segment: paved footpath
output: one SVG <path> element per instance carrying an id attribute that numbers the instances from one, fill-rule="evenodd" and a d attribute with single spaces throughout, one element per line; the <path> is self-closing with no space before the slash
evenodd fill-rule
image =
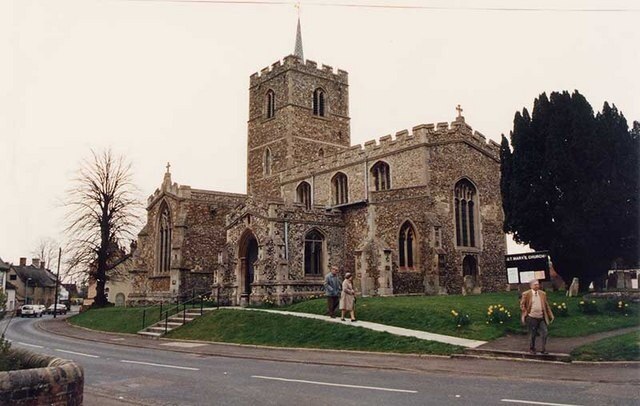
<path id="1" fill-rule="evenodd" d="M 319 320 L 332 323 L 347 324 L 353 326 L 360 327 L 380 332 L 385 332 L 399 336 L 411 337 L 419 339 L 439 342 L 469 348 L 475 348 L 488 343 L 486 341 L 474 340 L 451 336 L 391 326 L 359 320 L 353 323 L 348 320 L 343 322 L 340 318 L 330 318 L 327 316 L 315 314 L 275 310 L 265 309 L 233 307 L 239 309 L 253 311 L 257 311 Z"/>

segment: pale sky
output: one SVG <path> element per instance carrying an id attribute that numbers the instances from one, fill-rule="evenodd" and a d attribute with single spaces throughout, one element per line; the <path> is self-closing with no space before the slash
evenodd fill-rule
<path id="1" fill-rule="evenodd" d="M 197 188 L 244 193 L 249 75 L 293 52 L 296 16 L 293 4 L 276 5 L 222 4 L 170 1 L 92 0 L 1 0 L 0 5 L 0 203 L 0 257 L 12 263 L 31 252 L 42 237 L 61 239 L 63 209 L 59 205 L 81 160 L 93 149 L 111 148 L 132 160 L 135 180 L 145 200 L 160 185 L 167 161 L 171 162 L 174 181 Z M 328 1 L 302 2 L 302 27 L 305 57 L 349 72 L 352 145 L 420 124 L 454 120 L 456 104 L 461 104 L 468 124 L 499 143 L 501 133 L 509 133 L 515 111 L 532 105 L 534 98 L 544 91 L 579 89 L 598 111 L 605 100 L 615 103 L 630 121 L 640 119 L 640 1 L 537 0 L 381 1 L 357 0 L 361 4 L 414 5 L 456 8 L 452 10 L 334 7 L 316 5 Z M 471 10 L 467 8 L 625 9 L 629 11 L 509 11 Z M 510 253 L 523 250 L 510 242 Z"/>

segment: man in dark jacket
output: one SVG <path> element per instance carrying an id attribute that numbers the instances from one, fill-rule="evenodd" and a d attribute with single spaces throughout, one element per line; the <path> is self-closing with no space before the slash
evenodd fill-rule
<path id="1" fill-rule="evenodd" d="M 332 267 L 330 273 L 326 275 L 324 283 L 324 288 L 327 299 L 327 313 L 331 318 L 335 318 L 335 312 L 338 306 L 342 288 L 342 285 L 340 279 L 337 274 L 339 270 L 335 267 Z"/>

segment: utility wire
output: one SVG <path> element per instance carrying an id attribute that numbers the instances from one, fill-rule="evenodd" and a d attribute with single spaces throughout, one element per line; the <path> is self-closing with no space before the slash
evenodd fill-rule
<path id="1" fill-rule="evenodd" d="M 508 7 L 454 7 L 402 4 L 395 5 L 391 4 L 377 4 L 334 2 L 303 2 L 302 6 L 321 7 L 356 8 L 410 10 L 454 11 L 490 11 L 513 12 L 566 12 L 570 13 L 577 12 L 640 12 L 640 9 L 626 8 L 534 8 L 526 7 L 522 8 Z M 119 0 L 122 1 L 178 3 L 198 3 L 236 5 L 295 5 L 300 3 L 295 1 L 259 0 L 150 0 Z"/>

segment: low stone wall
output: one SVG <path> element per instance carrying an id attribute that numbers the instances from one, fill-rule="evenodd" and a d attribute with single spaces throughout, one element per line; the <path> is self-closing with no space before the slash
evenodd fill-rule
<path id="1" fill-rule="evenodd" d="M 84 373 L 82 367 L 72 361 L 47 356 L 20 349 L 10 350 L 12 356 L 19 358 L 23 367 L 30 368 L 13 371 L 0 372 L 0 405 L 68 405 L 73 406 L 82 405 L 83 399 Z"/>

